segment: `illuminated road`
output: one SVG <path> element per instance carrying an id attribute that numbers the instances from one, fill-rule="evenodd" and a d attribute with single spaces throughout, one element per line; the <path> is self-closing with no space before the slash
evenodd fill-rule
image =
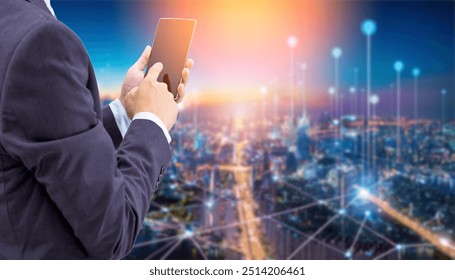
<path id="1" fill-rule="evenodd" d="M 251 167 L 242 166 L 239 159 L 237 164 L 220 165 L 218 170 L 223 171 L 232 172 L 234 175 L 235 183 L 233 187 L 237 202 L 238 222 L 241 229 L 239 244 L 238 245 L 243 254 L 245 259 L 254 260 L 261 260 L 266 258 L 265 250 L 261 242 L 260 219 L 256 219 L 255 210 L 255 204 L 251 190 L 252 190 L 251 181 Z M 238 160 L 241 156 L 243 145 L 238 143 L 236 151 Z M 213 167 L 209 165 L 203 165 L 198 168 L 198 171 L 203 170 L 211 170 Z"/>
<path id="2" fill-rule="evenodd" d="M 389 205 L 389 203 L 369 193 L 363 195 L 363 196 L 379 207 L 391 217 L 407 227 L 432 244 L 441 251 L 453 259 L 455 259 L 455 246 L 454 242 L 446 238 L 440 236 L 432 232 L 423 226 L 418 222 L 412 219 L 398 211 Z"/>
<path id="3" fill-rule="evenodd" d="M 241 233 L 240 245 L 246 259 L 265 259 L 266 255 L 261 242 L 260 223 L 259 221 L 246 223 L 245 221 L 254 221 L 256 220 L 254 208 L 254 201 L 250 189 L 251 191 L 250 181 L 251 171 L 246 172 L 244 171 L 236 170 L 234 172 L 236 183 L 234 186 L 234 191 L 237 198 L 241 203 L 237 203 L 237 208 L 239 215 L 239 221 L 241 225 L 242 232 Z"/>
<path id="4" fill-rule="evenodd" d="M 251 190 L 252 190 L 251 181 L 252 176 L 251 172 L 251 168 L 241 166 L 242 151 L 243 145 L 238 143 L 236 153 L 237 153 L 238 165 L 233 168 L 236 183 L 234 185 L 234 190 L 237 200 L 242 203 L 237 203 L 237 208 L 239 215 L 239 221 L 242 229 L 240 242 L 242 250 L 244 253 L 245 259 L 254 259 L 258 260 L 265 259 L 266 255 L 261 242 L 260 221 L 247 223 L 244 221 L 256 221 L 255 208 L 255 204 Z"/>

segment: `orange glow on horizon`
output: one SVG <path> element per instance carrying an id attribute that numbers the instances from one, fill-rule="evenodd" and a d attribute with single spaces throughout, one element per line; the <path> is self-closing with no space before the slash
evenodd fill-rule
<path id="1" fill-rule="evenodd" d="M 295 63 L 304 58 L 312 71 L 307 71 L 307 81 L 320 80 L 321 74 L 313 70 L 317 62 L 311 60 L 325 50 L 319 47 L 331 39 L 332 29 L 328 24 L 333 24 L 335 18 L 342 18 L 339 14 L 327 8 L 331 4 L 326 1 L 276 0 L 212 0 L 169 0 L 167 1 L 157 1 L 150 5 L 151 12 L 156 16 L 150 21 L 156 21 L 157 17 L 176 17 L 193 18 L 198 21 L 190 54 L 195 61 L 195 65 L 191 72 L 191 78 L 187 98 L 190 104 L 197 98 L 197 102 L 202 105 L 239 103 L 259 101 L 262 97 L 260 93 L 260 86 L 275 87 L 282 98 L 289 98 L 290 90 L 290 50 L 287 44 L 287 38 L 291 35 L 298 37 L 298 43 L 294 50 Z M 319 106 L 321 95 L 311 96 L 307 94 L 307 106 Z M 199 92 L 195 98 L 191 93 L 196 87 Z M 273 79 L 278 79 L 280 83 L 272 85 Z M 325 94 L 323 100 L 327 101 Z M 307 92 L 313 92 L 310 88 Z"/>
<path id="2" fill-rule="evenodd" d="M 322 14 L 324 5 L 315 1 L 283 1 L 263 0 L 261 1 L 211 1 L 202 7 L 198 5 L 191 5 L 183 16 L 191 17 L 193 14 L 198 20 L 198 25 L 193 44 L 192 53 L 197 62 L 195 72 L 198 67 L 211 70 L 210 72 L 217 75 L 209 76 L 207 80 L 200 81 L 212 87 L 224 86 L 233 87 L 251 87 L 257 84 L 266 83 L 277 75 L 287 75 L 289 71 L 290 55 L 286 41 L 289 35 L 293 34 L 299 38 L 299 44 L 295 49 L 295 57 L 308 57 L 313 53 L 318 51 L 317 38 L 316 40 L 318 30 L 325 29 L 326 22 L 321 21 L 324 26 L 319 25 L 319 28 L 314 28 L 314 21 L 319 18 L 323 18 Z M 307 16 L 299 15 L 297 11 L 301 11 Z M 198 1 L 206 3 L 208 1 Z"/>

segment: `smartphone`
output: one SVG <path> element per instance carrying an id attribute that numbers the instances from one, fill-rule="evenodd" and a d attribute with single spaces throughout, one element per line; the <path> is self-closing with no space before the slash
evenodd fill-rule
<path id="1" fill-rule="evenodd" d="M 177 87 L 182 81 L 181 75 L 187 60 L 196 24 L 196 20 L 192 19 L 172 18 L 161 18 L 158 23 L 158 25 L 152 45 L 151 55 L 148 62 L 145 75 L 147 75 L 149 70 L 155 63 L 160 62 L 163 64 L 163 69 L 158 77 L 158 81 L 166 83 L 168 87 L 168 91 L 172 93 L 177 100 L 178 96 Z"/>

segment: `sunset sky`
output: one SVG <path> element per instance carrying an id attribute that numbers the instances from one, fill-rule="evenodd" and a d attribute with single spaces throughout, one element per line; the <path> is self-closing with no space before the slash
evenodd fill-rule
<path id="1" fill-rule="evenodd" d="M 191 92 L 197 92 L 197 97 L 203 104 L 225 104 L 235 102 L 248 102 L 260 98 L 260 88 L 264 85 L 286 97 L 290 86 L 290 50 L 285 41 L 291 35 L 298 37 L 298 44 L 295 50 L 295 62 L 304 61 L 307 65 L 306 82 L 309 104 L 317 107 L 326 106 L 328 102 L 327 88 L 334 84 L 334 61 L 330 54 L 332 48 L 337 45 L 344 51 L 340 61 L 340 91 L 346 90 L 354 83 L 354 68 L 359 68 L 359 87 L 365 87 L 366 49 L 365 37 L 360 31 L 360 24 L 366 17 L 376 21 L 378 29 L 372 40 L 372 90 L 380 94 L 392 92 L 390 84 L 395 82 L 394 61 L 399 58 L 404 62 L 403 83 L 404 98 L 412 93 L 411 68 L 419 67 L 422 73 L 421 82 L 422 100 L 427 100 L 424 106 L 430 116 L 439 103 L 440 88 L 446 88 L 448 92 L 447 101 L 454 105 L 454 3 L 450 1 L 373 1 L 232 0 L 86 1 L 52 0 L 58 18 L 72 28 L 82 39 L 94 64 L 102 95 L 115 96 L 118 92 L 125 72 L 142 51 L 146 44 L 151 44 L 159 17 L 181 17 L 198 19 L 197 26 L 190 55 L 195 61 L 189 88 L 188 102 L 192 99 Z M 301 71 L 297 69 L 296 80 L 300 79 Z"/>

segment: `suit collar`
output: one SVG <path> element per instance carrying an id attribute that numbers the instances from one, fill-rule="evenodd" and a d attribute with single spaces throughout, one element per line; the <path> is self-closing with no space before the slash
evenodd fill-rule
<path id="1" fill-rule="evenodd" d="M 51 15 L 52 15 L 52 14 L 47 7 L 44 1 L 45 0 L 26 0 L 26 1 L 31 3 L 36 6 L 37 6 L 43 10 L 47 13 Z"/>

